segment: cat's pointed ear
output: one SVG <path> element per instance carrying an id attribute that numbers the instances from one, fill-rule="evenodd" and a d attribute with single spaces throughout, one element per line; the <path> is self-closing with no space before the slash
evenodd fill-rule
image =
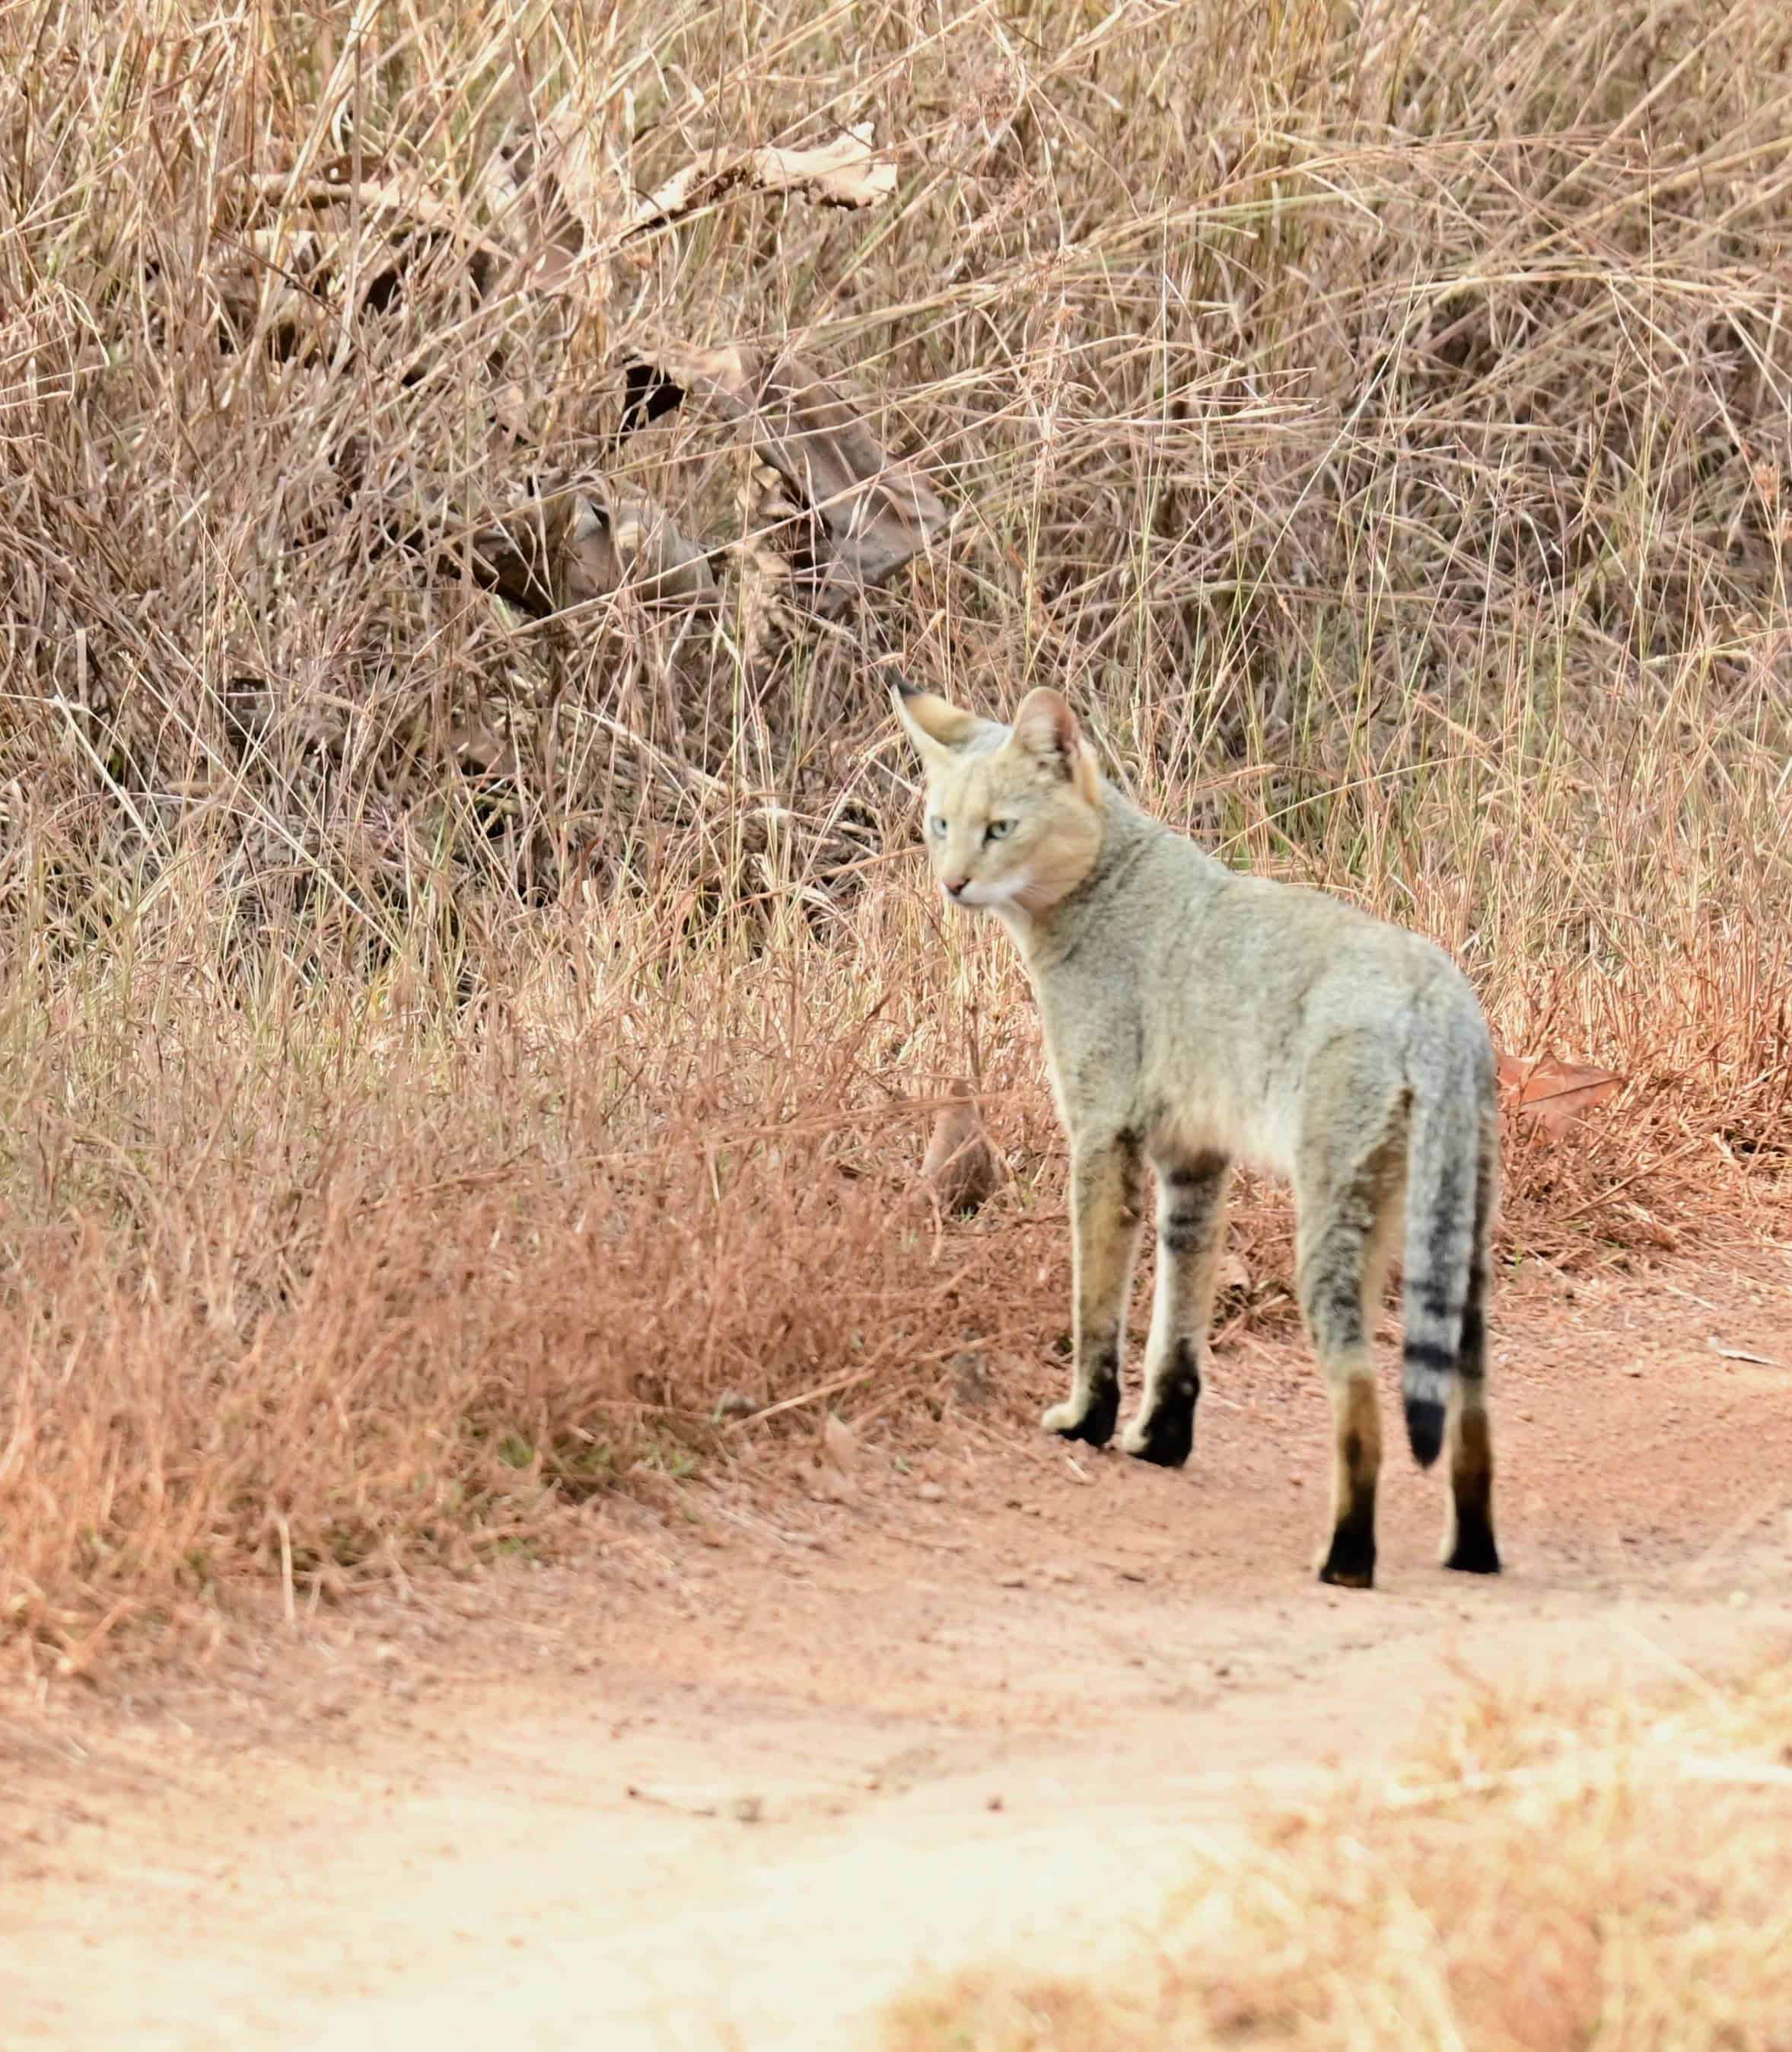
<path id="1" fill-rule="evenodd" d="M 891 688 L 892 702 L 898 716 L 923 762 L 932 766 L 945 762 L 987 727 L 988 723 L 967 711 L 955 707 L 937 693 L 922 690 L 900 679 Z"/>
<path id="2" fill-rule="evenodd" d="M 1015 713 L 1009 746 L 1071 782 L 1090 804 L 1098 796 L 1099 777 L 1095 758 L 1070 706 L 1058 692 L 1041 687 L 1029 692 Z"/>

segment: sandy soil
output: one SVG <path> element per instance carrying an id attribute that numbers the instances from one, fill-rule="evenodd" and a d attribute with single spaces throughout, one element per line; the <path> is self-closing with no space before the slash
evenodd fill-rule
<path id="1" fill-rule="evenodd" d="M 0 1772 L 0 2010 L 8 2047 L 254 2048 L 811 2048 L 870 2043 L 875 2008 L 917 1973 L 979 1959 L 1101 1967 L 1134 1949 L 1169 1888 L 1259 1810 L 1339 1765 L 1368 1771 L 1425 1735 L 1427 1705 L 1465 1686 L 1647 1686 L 1691 1668 L 1712 1674 L 1792 1630 L 1792 1258 L 1755 1254 L 1572 1284 L 1539 1271 L 1504 1290 L 1495 1354 L 1506 1576 L 1483 1584 L 1435 1568 L 1440 1486 L 1399 1458 L 1387 1471 L 1380 1590 L 1332 1592 L 1309 1577 L 1325 1490 L 1324 1395 L 1299 1344 L 1238 1339 L 1220 1355 L 1191 1470 L 1176 1475 L 1059 1447 L 1024 1429 L 1009 1394 L 950 1417 L 927 1452 L 905 1459 L 863 1431 L 846 1501 L 804 1486 L 794 1452 L 765 1452 L 722 1486 L 592 1514 L 579 1558 L 467 1586 L 432 1581 L 348 1611 L 233 1635 L 204 1677 L 115 1682 L 109 1694 L 10 1699 Z"/>

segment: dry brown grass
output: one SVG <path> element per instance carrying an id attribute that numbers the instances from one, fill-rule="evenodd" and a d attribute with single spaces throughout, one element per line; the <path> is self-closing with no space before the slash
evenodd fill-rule
<path id="1" fill-rule="evenodd" d="M 25 0 L 0 25 L 0 1623 L 79 1665 L 108 1619 L 166 1617 L 248 1572 L 335 1588 L 416 1555 L 539 1540 L 554 1502 L 639 1463 L 705 1457 L 722 1391 L 776 1402 L 852 1374 L 893 1403 L 957 1342 L 1047 1345 L 1062 1318 L 1055 1154 L 1019 979 L 989 938 L 940 923 L 906 858 L 909 806 L 871 653 L 998 705 L 1045 677 L 1073 693 L 1141 795 L 1241 863 L 1344 891 L 1455 949 L 1510 1045 L 1604 1063 L 1629 1080 L 1585 1143 L 1516 1152 L 1508 1230 L 1524 1247 L 1581 1260 L 1780 1216 L 1789 1140 L 1792 636 L 1787 625 L 1790 25 L 1775 5 L 1520 0 L 1035 9 L 474 4 L 330 14 Z M 620 443 L 625 360 L 672 343 L 795 344 L 863 396 L 882 436 L 960 510 L 953 536 L 843 621 L 812 621 L 738 555 L 714 627 L 615 594 L 542 621 L 515 613 L 471 574 L 468 536 L 528 492 L 603 474 L 709 540 L 735 535 L 742 460 L 684 409 Z M 702 148 L 807 142 L 868 119 L 900 170 L 889 203 L 843 214 L 739 186 L 627 242 L 617 226 Z M 978 1225 L 942 1235 L 911 1187 L 929 1091 L 975 1068 L 994 1089 L 1011 1182 Z M 354 200 L 322 212 L 265 198 L 332 165 Z M 1273 1253 L 1282 1214 L 1246 1222 Z"/>
<path id="2" fill-rule="evenodd" d="M 1703 1684 L 1664 1702 L 1618 1694 L 1583 1701 L 1485 1693 L 1455 1712 L 1431 1751 L 1390 1787 L 1349 1786 L 1307 1808 L 1262 1820 L 1242 1842 L 1204 1859 L 1134 1972 L 1114 1982 L 1031 1982 L 975 1973 L 910 1998 L 890 2014 L 884 2040 L 891 2052 L 1175 2052 L 1242 2045 L 1354 2052 L 1422 2052 L 1467 2046 L 1482 2052 L 1773 2052 L 1792 2042 L 1792 1670 L 1779 1660 L 1750 1685 L 1721 1694 Z"/>
<path id="3" fill-rule="evenodd" d="M 915 1171 L 927 1121 L 925 996 L 854 985 L 843 964 L 827 985 L 769 957 L 724 969 L 700 958 L 619 974 L 604 922 L 557 922 L 557 940 L 468 1015 L 444 1022 L 295 980 L 252 989 L 177 958 L 123 962 L 83 997 L 15 1012 L 5 1101 L 8 1276 L 0 1316 L 10 1376 L 1 1493 L 8 1620 L 81 1671 L 120 1622 L 190 1614 L 245 1570 L 280 1576 L 293 1603 L 335 1598 L 423 1557 L 458 1561 L 551 1538 L 557 1510 L 648 1469 L 677 1474 L 724 1454 L 723 1395 L 792 1409 L 949 1402 L 951 1356 L 968 1345 L 1042 1355 L 1055 1334 L 1054 1296 L 1036 1286 L 1037 1259 L 1064 1260 L 1017 1200 L 982 1232 L 948 1236 Z M 1011 1160 L 1038 1157 L 1024 1113 L 991 1113 Z"/>

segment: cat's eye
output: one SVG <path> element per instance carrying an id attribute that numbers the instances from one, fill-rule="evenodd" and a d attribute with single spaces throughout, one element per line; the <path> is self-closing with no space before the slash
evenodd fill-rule
<path id="1" fill-rule="evenodd" d="M 991 840 L 998 840 L 1006 838 L 1012 831 L 1016 822 L 1011 818 L 991 819 L 985 828 L 985 839 Z"/>
<path id="2" fill-rule="evenodd" d="M 933 814 L 928 820 L 928 830 L 930 835 L 937 838 L 943 838 L 948 831 L 948 822 L 943 815 Z"/>

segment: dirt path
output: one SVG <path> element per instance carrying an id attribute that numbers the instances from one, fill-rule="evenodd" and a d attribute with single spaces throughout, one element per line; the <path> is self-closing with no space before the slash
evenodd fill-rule
<path id="1" fill-rule="evenodd" d="M 588 1562 L 355 1610 L 225 1653 L 212 1681 L 109 1706 L 26 1708 L 14 1720 L 0 1832 L 0 2010 L 8 2047 L 389 2047 L 818 2048 L 869 2042 L 867 2016 L 918 1971 L 1005 1956 L 1041 1965 L 1123 1959 L 1191 1860 L 1219 1851 L 1255 1805 L 1341 1763 L 1369 1766 L 1424 1737 L 1426 1704 L 1467 1685 L 1647 1684 L 1690 1666 L 1712 1671 L 1792 1623 L 1792 1260 L 1748 1259 L 1572 1286 L 1544 1272 L 1508 1288 L 1496 1355 L 1508 1576 L 1493 1586 L 1444 1577 L 1431 1564 L 1441 1510 L 1437 1483 L 1394 1463 L 1385 1493 L 1383 1588 L 1368 1597 L 1322 1590 L 1308 1572 L 1323 1506 L 1324 1404 L 1300 1349 L 1242 1340 L 1223 1354 L 1188 1474 L 1067 1452 L 998 1418 L 949 1428 L 925 1459 L 903 1465 L 870 1439 L 850 1502 L 813 1501 L 783 1474 L 673 1499 L 665 1518 L 602 1514 Z"/>

